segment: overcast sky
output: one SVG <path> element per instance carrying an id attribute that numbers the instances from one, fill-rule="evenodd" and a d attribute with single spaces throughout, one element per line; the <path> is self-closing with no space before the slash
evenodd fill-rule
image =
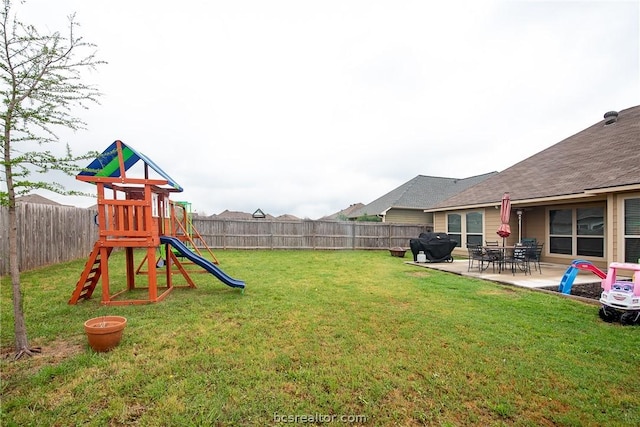
<path id="1" fill-rule="evenodd" d="M 604 112 L 640 105 L 640 1 L 476 1 L 228 0 L 113 0 L 106 2 L 79 0 L 28 0 L 26 5 L 14 4 L 20 19 L 42 29 L 65 30 L 66 16 L 74 12 L 84 39 L 97 45 L 99 58 L 109 62 L 84 79 L 104 92 L 101 103 L 77 114 L 87 123 L 87 131 L 59 133 L 75 153 L 104 149 L 118 138 L 151 158 L 186 190 L 172 199 L 190 201 L 195 211 L 208 215 L 228 210 L 253 213 L 258 208 L 271 215 L 289 214 L 314 219 L 337 212 L 356 202 L 368 203 L 418 175 L 462 178 L 504 169 L 602 120 Z M 43 195 L 68 205 L 87 206 L 96 203 L 91 199 L 63 197 L 42 191 Z M 90 184 L 64 179 L 65 186 L 94 193 Z"/>

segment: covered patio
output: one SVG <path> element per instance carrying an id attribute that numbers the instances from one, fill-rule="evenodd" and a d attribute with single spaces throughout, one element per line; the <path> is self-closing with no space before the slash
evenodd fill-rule
<path id="1" fill-rule="evenodd" d="M 514 275 L 511 271 L 494 272 L 491 267 L 481 272 L 475 266 L 469 270 L 469 264 L 467 259 L 456 259 L 452 262 L 426 263 L 420 263 L 409 261 L 404 263 L 421 268 L 432 269 L 494 282 L 503 284 L 547 291 L 551 288 L 555 290 L 557 289 L 569 265 L 565 265 L 548 263 L 541 263 L 541 273 L 532 266 L 530 275 L 518 270 Z M 600 279 L 595 275 L 586 271 L 579 271 L 573 282 L 574 286 L 580 285 L 600 283 Z M 575 297 L 587 302 L 595 304 L 600 304 L 596 300 L 588 298 L 577 297 L 573 295 L 567 295 L 565 296 Z"/>

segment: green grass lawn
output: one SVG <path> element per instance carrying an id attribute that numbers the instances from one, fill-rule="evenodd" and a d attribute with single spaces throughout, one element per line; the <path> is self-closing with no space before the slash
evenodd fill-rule
<path id="1" fill-rule="evenodd" d="M 227 287 L 210 274 L 192 274 L 198 289 L 177 289 L 158 304 L 115 307 L 102 307 L 98 288 L 92 299 L 73 306 L 66 304 L 84 265 L 84 259 L 23 273 L 24 306 L 31 345 L 43 347 L 42 356 L 12 362 L 13 330 L 10 278 L 1 279 L 1 375 L 2 409 L 0 423 L 4 426 L 103 425 L 186 426 L 192 425 L 265 426 L 292 420 L 314 425 L 422 425 L 615 426 L 640 424 L 640 328 L 603 323 L 598 317 L 597 307 L 555 295 L 507 286 L 406 265 L 405 259 L 390 257 L 388 251 L 216 251 L 223 271 L 248 283 L 245 292 Z M 95 353 L 88 348 L 83 330 L 84 320 L 106 314 L 123 315 L 129 320 L 120 346 L 108 353 Z M 115 289 L 124 282 L 124 259 L 122 251 L 111 256 L 111 277 Z"/>

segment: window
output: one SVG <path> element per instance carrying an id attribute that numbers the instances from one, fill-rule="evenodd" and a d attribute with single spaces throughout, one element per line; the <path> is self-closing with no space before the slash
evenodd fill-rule
<path id="1" fill-rule="evenodd" d="M 625 262 L 636 263 L 640 263 L 640 198 L 630 198 L 624 200 L 624 252 Z"/>
<path id="2" fill-rule="evenodd" d="M 457 247 L 462 247 L 471 244 L 482 244 L 483 240 L 483 214 L 480 212 L 469 212 L 464 215 L 464 222 L 462 214 L 453 213 L 447 215 L 447 233 L 451 238 L 457 242 Z"/>
<path id="3" fill-rule="evenodd" d="M 467 244 L 481 245 L 483 241 L 483 226 L 482 222 L 483 217 L 482 213 L 476 212 L 471 212 L 466 215 L 466 240 Z"/>
<path id="4" fill-rule="evenodd" d="M 461 241 L 462 236 L 461 215 L 459 214 L 447 214 L 447 233 L 451 239 L 457 242 L 457 247 L 461 247 L 462 239 Z"/>
<path id="5" fill-rule="evenodd" d="M 600 207 L 591 207 L 589 208 L 563 209 L 551 210 L 549 212 L 550 253 L 589 257 L 604 257 L 604 208 Z"/>
<path id="6" fill-rule="evenodd" d="M 577 255 L 583 256 L 604 257 L 604 208 L 576 208 L 577 228 Z"/>
<path id="7" fill-rule="evenodd" d="M 550 241 L 550 253 L 563 254 L 572 255 L 572 211 L 568 209 L 563 210 L 551 210 L 549 213 Z"/>

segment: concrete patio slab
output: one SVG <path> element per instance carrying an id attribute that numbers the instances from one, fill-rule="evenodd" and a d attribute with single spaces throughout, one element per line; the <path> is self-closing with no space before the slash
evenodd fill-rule
<path id="1" fill-rule="evenodd" d="M 459 259 L 452 262 L 432 263 L 419 263 L 411 261 L 404 262 L 413 266 L 443 271 L 464 276 L 474 277 L 495 282 L 523 287 L 536 289 L 554 287 L 558 287 L 569 265 L 564 265 L 545 263 L 541 263 L 541 272 L 536 270 L 532 267 L 531 275 L 517 270 L 514 274 L 509 270 L 498 273 L 493 271 L 491 267 L 479 273 L 477 266 L 471 269 L 468 268 L 468 260 L 464 259 Z M 574 281 L 574 284 L 599 283 L 600 279 L 592 273 L 580 270 Z"/>

